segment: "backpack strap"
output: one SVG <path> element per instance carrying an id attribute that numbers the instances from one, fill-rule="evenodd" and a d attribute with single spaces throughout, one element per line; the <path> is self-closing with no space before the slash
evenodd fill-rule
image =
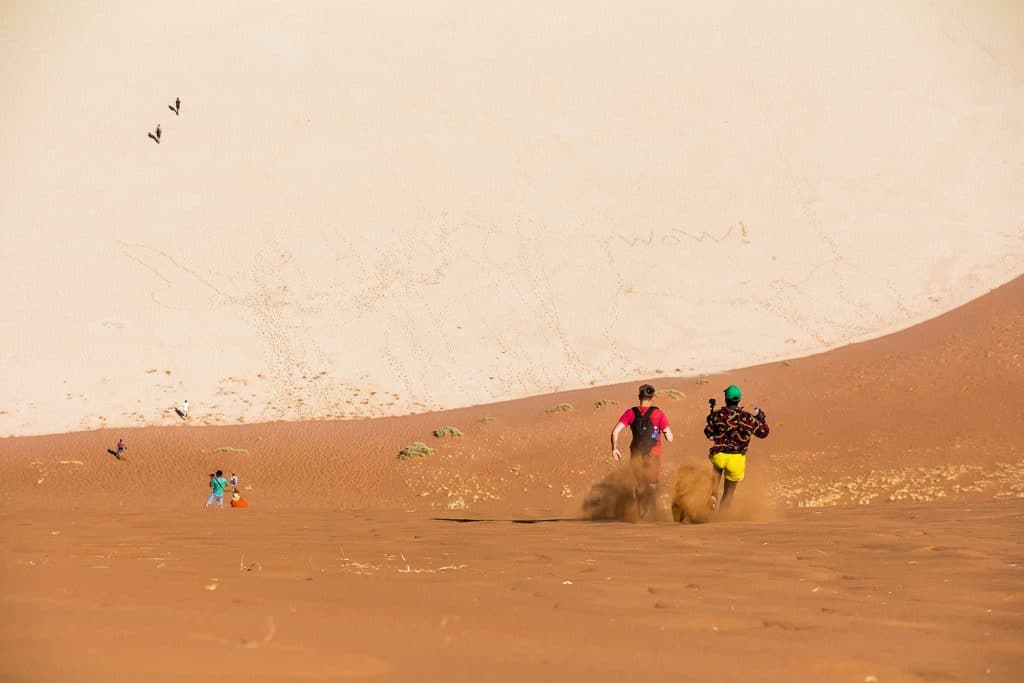
<path id="1" fill-rule="evenodd" d="M 632 433 L 635 439 L 638 433 L 639 423 L 641 419 L 642 415 L 638 407 L 635 406 L 631 408 L 633 415 L 633 419 L 629 426 Z"/>
<path id="2" fill-rule="evenodd" d="M 635 418 L 646 417 L 650 417 L 655 410 L 659 410 L 658 406 L 650 406 L 646 413 L 641 413 L 638 407 L 633 408 Z"/>

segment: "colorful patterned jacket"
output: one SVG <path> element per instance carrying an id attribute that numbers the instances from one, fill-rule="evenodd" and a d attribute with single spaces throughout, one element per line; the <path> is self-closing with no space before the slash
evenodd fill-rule
<path id="1" fill-rule="evenodd" d="M 769 435 L 769 427 L 762 412 L 757 417 L 741 408 L 726 406 L 709 415 L 708 421 L 704 431 L 706 438 L 713 439 L 714 443 L 710 450 L 709 455 L 713 455 L 720 452 L 745 454 L 752 435 L 762 439 Z"/>

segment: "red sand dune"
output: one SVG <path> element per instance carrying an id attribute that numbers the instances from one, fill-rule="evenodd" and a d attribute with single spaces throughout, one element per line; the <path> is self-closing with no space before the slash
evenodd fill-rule
<path id="1" fill-rule="evenodd" d="M 206 475 L 217 468 L 236 473 L 258 507 L 275 510 L 399 509 L 442 510 L 464 506 L 475 514 L 575 513 L 582 495 L 610 466 L 607 436 L 622 411 L 634 401 L 637 383 L 575 391 L 473 408 L 397 418 L 226 426 L 107 430 L 3 440 L 1 492 L 4 506 L 24 511 L 46 508 L 94 510 L 133 508 L 137 502 L 123 498 L 125 489 L 144 495 L 150 506 L 200 505 L 205 499 Z M 678 438 L 664 453 L 667 474 L 681 461 L 706 462 L 707 443 L 702 433 L 708 398 L 732 382 L 742 385 L 748 404 L 765 408 L 772 428 L 770 439 L 753 443 L 747 489 L 771 483 L 785 502 L 798 502 L 793 489 L 803 485 L 813 497 L 813 482 L 844 482 L 876 472 L 963 466 L 984 468 L 965 473 L 963 486 L 980 478 L 993 483 L 976 494 L 945 489 L 948 499 L 991 498 L 999 486 L 1012 493 L 1021 485 L 1017 439 L 1024 428 L 1024 353 L 1020 341 L 1024 328 L 1024 280 L 1017 280 L 958 310 L 898 334 L 807 358 L 718 375 L 707 379 L 652 377 L 658 389 L 682 391 L 686 398 L 659 397 Z M 433 457 L 398 461 L 397 453 L 413 441 L 423 441 L 439 451 Z M 128 444 L 127 461 L 118 463 L 108 452 L 122 435 Z M 465 434 L 460 438 L 434 439 L 433 429 L 454 425 Z M 563 402 L 573 407 L 567 411 L 547 411 Z M 595 406 L 601 400 L 619 401 L 618 405 Z M 857 502 L 847 496 L 831 502 Z"/>
<path id="2" fill-rule="evenodd" d="M 895 335 L 815 356 L 707 378 L 652 378 L 656 386 L 686 394 L 657 400 L 670 415 L 678 439 L 666 449 L 666 486 L 679 463 L 705 467 L 706 444 L 700 432 L 708 398 L 733 381 L 767 411 L 773 434 L 753 446 L 735 511 L 706 525 L 600 524 L 575 521 L 591 488 L 612 474 L 606 434 L 635 394 L 635 384 L 591 389 L 443 413 L 374 420 L 100 431 L 0 441 L 0 522 L 3 532 L 0 580 L 0 678 L 6 681 L 199 680 L 222 675 L 250 681 L 324 680 L 617 680 L 639 676 L 682 680 L 1019 681 L 1024 620 L 1021 590 L 1024 472 L 1019 444 L 1024 433 L 1024 279 L 1019 279 L 962 308 Z M 250 510 L 203 510 L 207 475 L 215 467 L 239 473 Z M 429 457 L 399 461 L 397 452 L 415 440 L 438 449 Z M 130 449 L 123 463 L 106 453 L 123 434 Z M 444 425 L 463 430 L 460 438 L 435 439 L 430 432 Z M 569 519 L 562 522 L 442 521 L 440 517 L 473 520 Z M 565 402 L 572 410 L 547 412 Z"/>
<path id="3" fill-rule="evenodd" d="M 657 3 L 407 3 L 250 0 L 244 3 L 5 3 L 0 6 L 0 80 L 4 85 L 0 175 L 0 340 L 0 531 L 0 682 L 231 681 L 848 681 L 861 682 L 1024 681 L 1022 580 L 1024 279 L 1024 232 L 1019 189 L 1024 172 L 1021 3 Z M 641 376 L 656 384 L 678 439 L 666 448 L 660 509 L 653 520 L 634 524 L 628 472 L 609 460 L 608 432 L 635 395 Z M 731 511 L 707 515 L 706 400 L 733 382 L 767 412 L 773 434 L 752 446 L 747 478 Z M 249 509 L 203 509 L 210 471 L 238 472 Z M 668 524 L 673 494 L 708 524 Z M 876 337 L 829 353 L 708 376 L 695 374 L 801 356 Z M 398 451 L 420 440 L 436 451 L 403 461 Z M 194 414 L 181 422 L 171 406 L 188 398 Z M 458 428 L 461 437 L 434 438 L 440 427 Z M 110 454 L 123 436 L 127 459 Z"/>

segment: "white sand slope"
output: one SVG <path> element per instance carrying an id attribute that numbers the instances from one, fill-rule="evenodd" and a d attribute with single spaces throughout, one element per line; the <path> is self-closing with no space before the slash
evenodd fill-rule
<path id="1" fill-rule="evenodd" d="M 654 374 L 700 373 L 801 354 L 890 332 L 953 308 L 1024 272 L 1024 11 L 1018 3 L 927 4 L 759 3 L 582 3 L 554 10 L 545 2 L 483 8 L 472 2 L 386 5 L 230 3 L 40 5 L 18 1 L 0 7 L 1 150 L 0 181 L 0 435 L 177 421 L 169 406 L 188 397 L 198 423 L 392 414 L 470 404 Z M 145 136 L 162 123 L 160 146 Z M 180 95 L 181 116 L 167 109 Z"/>

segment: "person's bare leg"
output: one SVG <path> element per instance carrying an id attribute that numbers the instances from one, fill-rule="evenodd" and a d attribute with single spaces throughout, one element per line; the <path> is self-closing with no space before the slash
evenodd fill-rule
<path id="1" fill-rule="evenodd" d="M 653 489 L 652 485 L 647 482 L 645 477 L 643 481 L 639 481 L 635 489 L 635 493 L 637 502 L 638 514 L 640 518 L 646 518 L 650 512 Z"/>
<path id="2" fill-rule="evenodd" d="M 652 480 L 652 467 L 651 456 L 647 455 L 635 456 L 631 463 L 636 484 L 634 488 L 634 496 L 636 501 L 638 517 L 642 519 L 647 517 L 652 510 L 656 492 L 657 482 Z"/>
<path id="3" fill-rule="evenodd" d="M 732 481 L 726 478 L 725 481 L 721 502 L 721 507 L 725 508 L 729 506 L 733 494 L 737 486 L 738 482 Z"/>
<path id="4" fill-rule="evenodd" d="M 643 457 L 644 472 L 644 476 L 646 483 L 646 489 L 643 493 L 644 501 L 644 516 L 650 516 L 654 517 L 657 509 L 657 494 L 660 476 L 660 458 L 652 454 Z"/>
<path id="5" fill-rule="evenodd" d="M 634 477 L 633 495 L 636 506 L 638 517 L 641 518 L 645 517 L 646 511 L 644 504 L 644 497 L 647 486 L 646 475 L 642 456 L 636 455 L 632 455 L 630 464 L 632 473 Z"/>
<path id="6" fill-rule="evenodd" d="M 648 483 L 640 492 L 640 503 L 641 507 L 640 516 L 645 518 L 651 513 L 655 506 L 656 501 L 657 483 Z"/>
<path id="7" fill-rule="evenodd" d="M 711 508 L 713 511 L 718 509 L 721 498 L 719 491 L 720 489 L 723 472 L 723 470 L 719 469 L 717 466 L 713 465 L 713 481 L 711 501 Z"/>

